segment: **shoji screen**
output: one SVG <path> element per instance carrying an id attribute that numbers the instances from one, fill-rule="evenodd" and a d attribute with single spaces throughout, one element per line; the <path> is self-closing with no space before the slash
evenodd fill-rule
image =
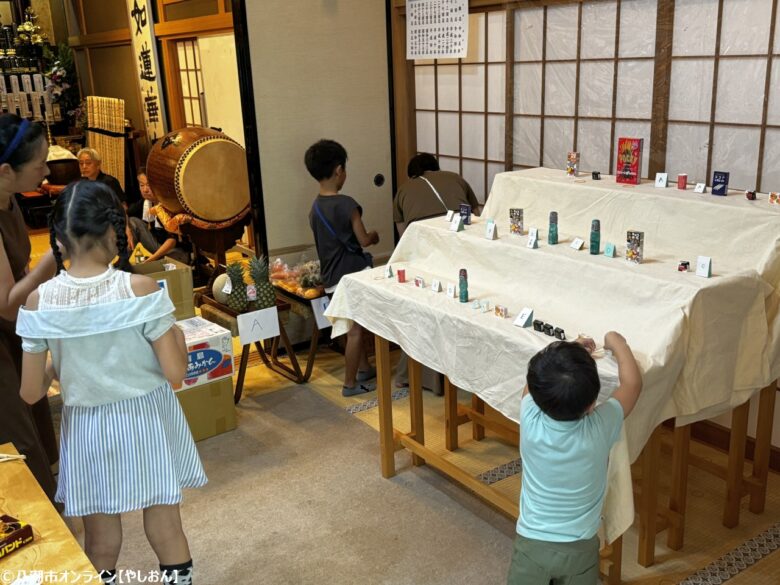
<path id="1" fill-rule="evenodd" d="M 675 9 L 667 155 L 667 170 L 672 176 L 685 171 L 691 180 L 710 183 L 713 170 L 730 171 L 730 186 L 746 189 L 758 187 L 764 190 L 780 190 L 780 63 L 780 42 L 770 38 L 773 6 L 773 0 L 676 0 Z M 767 105 L 764 98 L 766 89 L 769 93 Z"/>
<path id="2" fill-rule="evenodd" d="M 515 167 L 542 166 L 563 168 L 567 151 L 574 150 L 581 152 L 581 169 L 613 172 L 614 146 L 619 136 L 645 138 L 642 172 L 647 176 L 654 71 L 656 0 L 615 0 L 611 1 L 567 4 L 515 10 L 515 47 L 513 163 Z"/>
<path id="3" fill-rule="evenodd" d="M 417 135 L 417 148 L 419 152 L 429 152 L 437 155 L 442 168 L 459 173 L 468 181 L 482 202 L 489 191 L 493 176 L 505 168 L 505 113 L 506 23 L 505 12 L 471 13 L 469 25 L 469 51 L 465 59 L 415 60 L 415 79 Z M 398 161 L 404 166 L 407 161 Z"/>

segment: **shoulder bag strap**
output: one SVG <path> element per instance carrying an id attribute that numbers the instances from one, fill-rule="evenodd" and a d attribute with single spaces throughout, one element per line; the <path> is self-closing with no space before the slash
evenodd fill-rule
<path id="1" fill-rule="evenodd" d="M 425 181 L 430 187 L 444 208 L 446 212 L 450 211 L 449 209 L 436 189 L 429 180 L 422 176 L 418 177 Z"/>

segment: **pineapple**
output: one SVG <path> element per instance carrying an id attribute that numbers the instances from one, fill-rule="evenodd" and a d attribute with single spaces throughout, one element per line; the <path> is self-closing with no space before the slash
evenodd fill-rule
<path id="1" fill-rule="evenodd" d="M 252 257 L 249 262 L 249 270 L 250 276 L 256 287 L 257 298 L 254 304 L 254 309 L 257 310 L 269 308 L 275 306 L 276 301 L 276 297 L 274 289 L 269 280 L 269 270 L 267 258 L 261 257 Z"/>
<path id="2" fill-rule="evenodd" d="M 226 304 L 229 308 L 238 313 L 244 312 L 247 308 L 248 302 L 246 287 L 244 280 L 244 270 L 241 263 L 232 263 L 227 265 L 226 272 L 231 281 L 232 289 L 228 296 Z"/>

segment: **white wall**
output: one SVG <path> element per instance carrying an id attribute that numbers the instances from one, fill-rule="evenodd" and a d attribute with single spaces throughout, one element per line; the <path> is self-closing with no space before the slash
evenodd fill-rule
<path id="1" fill-rule="evenodd" d="M 198 37 L 208 123 L 209 126 L 221 128 L 224 133 L 244 146 L 243 124 L 241 102 L 238 89 L 239 85 L 234 35 L 230 33 L 211 36 Z"/>
<path id="2" fill-rule="evenodd" d="M 749 436 L 755 438 L 758 407 L 759 400 L 758 396 L 754 396 L 751 400 L 748 433 Z M 776 406 L 774 414 L 774 421 L 772 437 L 772 445 L 776 447 L 780 448 L 780 400 L 776 400 Z M 713 421 L 730 429 L 731 416 L 731 412 L 712 419 Z"/>

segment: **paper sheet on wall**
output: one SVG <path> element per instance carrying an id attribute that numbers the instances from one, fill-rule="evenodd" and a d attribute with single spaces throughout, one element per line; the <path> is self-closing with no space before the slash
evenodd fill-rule
<path id="1" fill-rule="evenodd" d="M 406 26 L 407 59 L 458 58 L 466 58 L 467 51 L 469 18 L 468 9 L 468 0 L 406 0 Z"/>

